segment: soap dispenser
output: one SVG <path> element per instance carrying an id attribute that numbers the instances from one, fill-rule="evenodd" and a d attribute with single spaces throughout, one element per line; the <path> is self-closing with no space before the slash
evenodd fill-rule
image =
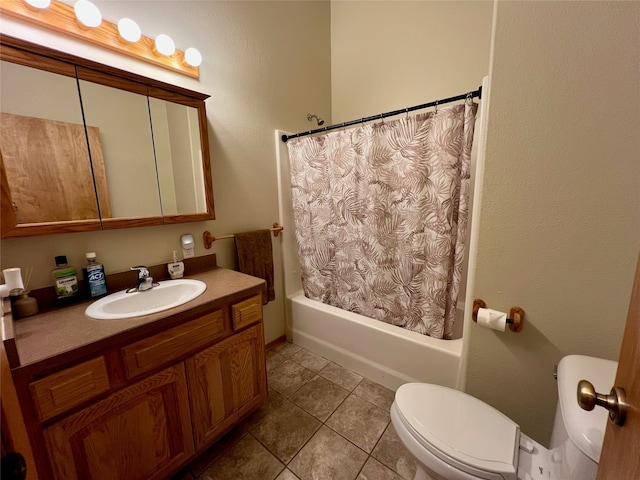
<path id="1" fill-rule="evenodd" d="M 171 279 L 178 279 L 183 277 L 184 273 L 184 264 L 182 261 L 178 261 L 178 257 L 176 249 L 172 253 L 173 261 L 167 265 L 168 272 L 170 275 Z"/>

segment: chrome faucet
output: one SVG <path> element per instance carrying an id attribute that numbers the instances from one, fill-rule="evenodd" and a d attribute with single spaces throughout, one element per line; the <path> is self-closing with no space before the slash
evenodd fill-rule
<path id="1" fill-rule="evenodd" d="M 127 290 L 127 293 L 137 292 L 141 292 L 149 290 L 158 285 L 157 283 L 153 284 L 153 280 L 147 267 L 143 266 L 137 266 L 129 268 L 133 271 L 138 271 L 138 276 L 137 283 L 136 287 L 131 288 Z"/>

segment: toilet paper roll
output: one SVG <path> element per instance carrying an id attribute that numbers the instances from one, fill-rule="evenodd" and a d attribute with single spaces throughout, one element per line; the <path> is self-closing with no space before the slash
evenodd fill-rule
<path id="1" fill-rule="evenodd" d="M 480 308 L 477 315 L 477 324 L 484 327 L 499 331 L 505 331 L 506 326 L 507 322 L 507 313 L 498 311 L 492 309 Z"/>
<path id="2" fill-rule="evenodd" d="M 21 274 L 21 269 L 16 267 L 17 268 L 9 268 L 2 270 L 5 282 L 4 284 L 0 285 L 0 294 L 3 298 L 9 296 L 11 290 L 16 288 L 23 289 L 24 286 Z"/>

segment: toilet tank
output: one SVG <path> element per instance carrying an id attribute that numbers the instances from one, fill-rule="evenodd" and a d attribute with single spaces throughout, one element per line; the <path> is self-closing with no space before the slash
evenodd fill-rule
<path id="1" fill-rule="evenodd" d="M 577 402 L 577 385 L 580 380 L 588 380 L 593 384 L 597 392 L 608 394 L 614 383 L 618 362 L 581 355 L 570 355 L 561 359 L 557 367 L 558 400 L 550 447 L 555 468 L 561 475 L 559 478 L 588 480 L 595 479 L 604 437 L 608 413 L 604 408 L 597 407 L 591 411 L 586 411 L 580 408 Z"/>

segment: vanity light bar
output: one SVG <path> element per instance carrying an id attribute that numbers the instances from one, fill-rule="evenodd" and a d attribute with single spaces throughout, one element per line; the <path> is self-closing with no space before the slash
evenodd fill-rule
<path id="1" fill-rule="evenodd" d="M 154 40 L 141 34 L 139 41 L 133 41 L 122 38 L 119 32 L 118 25 L 102 19 L 97 27 L 90 28 L 84 25 L 80 26 L 73 7 L 57 0 L 51 0 L 51 6 L 40 8 L 27 4 L 26 0 L 0 0 L 0 14 L 5 15 L 94 44 L 131 57 L 195 78 L 199 78 L 199 68 L 189 63 L 190 56 L 179 50 L 169 55 L 161 54 Z"/>

